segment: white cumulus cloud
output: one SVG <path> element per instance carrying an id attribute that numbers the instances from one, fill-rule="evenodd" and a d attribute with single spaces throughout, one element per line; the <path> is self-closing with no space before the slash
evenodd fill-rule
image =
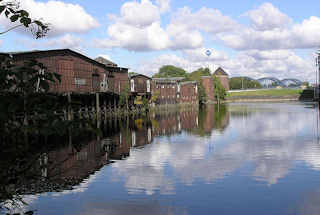
<path id="1" fill-rule="evenodd" d="M 60 49 L 71 49 L 79 52 L 84 54 L 84 51 L 83 40 L 80 38 L 71 34 L 65 34 L 65 35 L 58 37 L 51 38 L 44 40 L 37 40 L 37 41 L 30 39 L 26 39 L 18 40 L 18 44 L 19 43 L 28 47 L 32 49 Z"/>
<path id="2" fill-rule="evenodd" d="M 178 27 L 182 30 L 189 31 L 195 29 L 200 30 L 214 34 L 234 30 L 240 26 L 234 20 L 227 16 L 223 15 L 220 11 L 216 9 L 208 8 L 204 7 L 193 13 L 189 7 L 185 7 L 180 9 L 175 13 L 171 22 L 169 26 Z"/>
<path id="3" fill-rule="evenodd" d="M 109 26 L 107 32 L 109 37 L 105 39 L 98 39 L 94 42 L 97 47 L 108 48 L 123 48 L 132 51 L 142 51 L 161 50 L 165 49 L 170 46 L 170 40 L 168 35 L 165 30 L 161 27 L 160 8 L 148 0 L 141 0 L 141 2 L 131 1 L 133 2 L 127 2 L 121 6 L 121 11 L 120 16 L 114 15 L 109 15 L 114 22 Z"/>
<path id="4" fill-rule="evenodd" d="M 160 8 L 160 12 L 162 12 L 160 13 L 167 12 L 170 10 L 170 4 L 171 0 L 156 0 L 156 2 L 159 6 Z"/>
<path id="5" fill-rule="evenodd" d="M 109 17 L 113 23 L 107 28 L 108 38 L 95 41 L 96 46 L 106 48 L 122 48 L 133 51 L 173 50 L 197 49 L 203 47 L 203 37 L 202 32 L 217 33 L 225 32 L 236 29 L 239 25 L 229 17 L 224 15 L 218 10 L 203 7 L 197 11 L 193 12 L 190 8 L 186 7 L 180 9 L 172 14 L 169 24 L 163 27 L 161 13 L 170 9 L 170 0 L 158 0 L 154 2 L 147 0 L 140 1 L 132 1 L 124 3 L 121 8 L 119 15 L 110 14 Z"/>
<path id="6" fill-rule="evenodd" d="M 271 30 L 277 28 L 285 28 L 289 27 L 292 22 L 292 21 L 286 14 L 282 13 L 279 9 L 275 7 L 270 3 L 265 3 L 258 8 L 259 9 L 252 10 L 246 13 L 249 17 L 253 26 L 256 30 Z"/>
<path id="7" fill-rule="evenodd" d="M 148 0 L 142 0 L 141 3 L 135 1 L 131 2 L 125 2 L 121 8 L 121 9 L 120 13 L 121 17 L 119 21 L 129 25 L 132 25 L 138 27 L 147 27 L 160 20 L 160 12 L 158 7 L 153 4 Z"/>
<path id="8" fill-rule="evenodd" d="M 227 46 L 237 50 L 248 50 L 252 49 L 265 50 L 292 49 L 312 49 L 320 46 L 320 18 L 316 16 L 312 16 L 304 20 L 300 23 L 294 23 L 287 15 L 282 13 L 270 3 L 266 3 L 257 9 L 246 13 L 251 20 L 252 26 L 243 26 L 236 31 L 232 31 L 220 34 L 218 36 L 224 43 Z"/>

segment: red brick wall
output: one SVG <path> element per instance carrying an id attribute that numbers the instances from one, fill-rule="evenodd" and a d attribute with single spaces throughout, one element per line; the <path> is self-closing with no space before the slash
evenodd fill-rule
<path id="1" fill-rule="evenodd" d="M 110 74 L 110 71 L 106 68 L 87 61 L 79 57 L 71 55 L 60 55 L 62 54 L 53 55 L 45 54 L 47 55 L 37 56 L 33 57 L 32 55 L 18 58 L 18 62 L 22 62 L 26 60 L 35 58 L 38 62 L 43 63 L 47 70 L 47 71 L 57 73 L 61 75 L 61 83 L 56 83 L 50 84 L 50 90 L 53 92 L 63 93 L 66 92 L 93 92 L 100 91 L 100 84 L 103 80 L 104 74 Z M 116 71 L 113 76 L 116 77 L 118 82 L 126 82 L 128 78 L 127 72 L 117 73 Z M 93 86 L 93 73 L 99 74 L 96 77 L 95 83 Z M 109 78 L 109 82 L 114 86 L 115 81 Z M 75 79 L 77 78 L 79 80 L 77 85 Z M 121 87 L 123 88 L 123 83 Z"/>
<path id="2" fill-rule="evenodd" d="M 135 90 L 135 92 L 140 93 L 147 93 L 147 80 L 149 80 L 150 82 L 150 89 L 151 91 L 151 80 L 146 77 L 142 76 L 136 76 L 132 78 L 130 78 L 134 80 Z"/>
<path id="3" fill-rule="evenodd" d="M 158 83 L 154 82 L 153 85 L 153 92 L 159 91 L 160 94 L 159 94 L 157 102 L 159 104 L 176 104 L 177 102 L 177 87 L 176 83 Z"/>
<path id="4" fill-rule="evenodd" d="M 44 57 L 37 59 L 37 60 L 45 65 L 50 72 L 55 72 L 61 75 L 61 83 L 56 83 L 51 85 L 51 91 L 62 93 L 63 92 L 90 92 L 94 91 L 92 84 L 92 74 L 95 68 L 97 67 L 86 61 L 82 59 L 72 56 L 48 56 Z M 80 85 L 78 83 L 76 86 L 76 78 L 84 83 Z M 98 71 L 102 72 L 100 67 Z"/>
<path id="5" fill-rule="evenodd" d="M 229 84 L 229 80 L 228 76 L 224 76 L 218 75 L 220 76 L 216 76 L 220 78 L 220 81 L 223 86 L 227 91 L 230 90 Z"/>
<path id="6" fill-rule="evenodd" d="M 127 71 L 115 72 L 113 73 L 114 77 L 114 92 L 117 94 L 119 94 L 124 90 L 126 86 L 130 88 L 128 76 L 128 71 L 126 70 Z"/>
<path id="7" fill-rule="evenodd" d="M 204 77 L 201 77 L 202 84 L 205 90 L 208 102 L 209 101 L 214 101 L 214 94 L 213 81 L 212 77 L 208 76 Z"/>
<path id="8" fill-rule="evenodd" d="M 179 103 L 193 103 L 193 104 L 197 103 L 197 95 L 196 84 L 194 83 L 188 83 L 186 84 L 181 84 L 180 90 L 180 94 Z"/>

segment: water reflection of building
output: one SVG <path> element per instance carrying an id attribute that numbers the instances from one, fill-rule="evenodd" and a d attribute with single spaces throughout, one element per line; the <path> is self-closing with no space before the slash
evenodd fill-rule
<path id="1" fill-rule="evenodd" d="M 172 112 L 172 113 L 161 114 L 157 114 L 152 117 L 152 131 L 154 136 L 168 136 L 172 135 L 181 131 L 181 122 L 180 117 L 176 112 Z"/>
<path id="2" fill-rule="evenodd" d="M 132 152 L 132 148 L 139 148 L 152 143 L 155 137 L 170 136 L 184 132 L 191 133 L 195 132 L 198 134 L 204 128 L 209 132 L 220 126 L 213 121 L 216 109 L 208 108 L 205 110 L 190 109 L 183 111 L 171 111 L 154 114 L 135 119 L 117 120 L 105 120 L 101 126 L 103 137 L 98 138 L 91 136 L 84 138 L 79 137 L 75 138 L 70 137 L 64 145 L 61 140 L 54 142 L 61 142 L 62 147 L 56 148 L 48 152 L 39 152 L 40 158 L 35 160 L 35 164 L 33 168 L 36 173 L 33 175 L 40 175 L 39 180 L 41 176 L 51 180 L 55 186 L 54 190 L 72 189 L 70 186 L 78 184 L 105 165 L 111 162 L 109 160 L 118 160 L 128 158 Z M 201 151 L 198 145 L 194 151 L 194 156 L 199 155 Z M 50 188 L 42 188 L 34 192 L 43 192 L 50 191 Z M 228 125 L 228 120 L 221 120 L 222 127 Z M 161 145 L 161 150 L 165 151 L 166 145 Z M 205 113 L 204 118 L 201 116 Z"/>
<path id="3" fill-rule="evenodd" d="M 222 132 L 226 129 L 229 124 L 230 116 L 229 109 L 228 111 L 228 106 L 221 104 L 223 105 L 217 106 L 219 105 L 207 105 L 203 110 L 199 111 L 199 115 L 198 119 L 199 123 L 199 127 L 196 132 L 200 135 L 211 135 L 212 131 L 215 130 Z"/>
<path id="4" fill-rule="evenodd" d="M 227 106 L 223 105 L 219 107 L 213 105 L 209 105 L 205 108 L 200 110 L 195 110 L 195 109 L 179 112 L 156 114 L 151 118 L 152 124 L 153 136 L 161 136 L 165 135 L 168 136 L 184 131 L 188 132 L 197 133 L 200 135 L 210 135 L 213 130 L 224 131 L 229 124 L 230 115 L 228 111 Z"/>
<path id="5" fill-rule="evenodd" d="M 182 130 L 189 131 L 193 130 L 193 129 L 198 127 L 198 111 L 184 111 L 186 112 L 181 112 L 179 113 L 181 125 Z"/>
<path id="6" fill-rule="evenodd" d="M 112 137 L 112 150 L 109 151 L 109 158 L 111 159 L 120 160 L 125 158 L 129 156 L 130 154 L 130 140 L 127 135 L 126 133 L 120 132 L 119 133 Z"/>
<path id="7" fill-rule="evenodd" d="M 49 152 L 47 156 L 48 162 L 47 177 L 51 179 L 66 179 L 73 178 L 71 179 L 81 180 L 88 177 L 91 173 L 99 169 L 109 161 L 101 145 L 100 141 L 93 140 L 88 143 L 79 150 L 78 150 L 71 144 L 68 146 Z"/>
<path id="8" fill-rule="evenodd" d="M 66 146 L 42 155 L 40 161 L 41 171 L 41 175 L 53 179 L 71 179 L 82 180 L 87 177 L 93 172 L 99 169 L 104 165 L 108 163 L 109 159 L 116 160 L 120 160 L 129 157 L 131 148 L 142 147 L 153 142 L 155 136 L 170 136 L 179 133 L 183 131 L 187 132 L 210 133 L 215 129 L 225 129 L 229 122 L 229 114 L 226 107 L 220 107 L 218 114 L 215 106 L 209 106 L 205 109 L 199 112 L 196 108 L 185 111 L 160 113 L 146 117 L 135 119 L 130 122 L 123 123 L 118 121 L 114 123 L 108 124 L 102 127 L 105 131 L 102 133 L 107 136 L 100 139 L 102 140 L 94 140 L 81 144 L 77 142 L 70 137 L 69 144 Z"/>

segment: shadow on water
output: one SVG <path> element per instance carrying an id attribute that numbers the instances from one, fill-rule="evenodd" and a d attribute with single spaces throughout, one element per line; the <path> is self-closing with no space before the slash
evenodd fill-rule
<path id="1" fill-rule="evenodd" d="M 44 140 L 41 138 L 36 138 L 37 141 L 29 141 L 26 143 L 13 144 L 9 143 L 4 146 L 0 153 L 0 166 L 1 170 L 0 179 L 0 212 L 19 212 L 26 213 L 23 210 L 23 205 L 28 203 L 23 200 L 23 195 L 51 192 L 62 192 L 66 190 L 72 190 L 87 179 L 93 174 L 104 166 L 117 160 L 125 159 L 130 156 L 130 150 L 133 148 L 142 148 L 152 143 L 155 137 L 169 137 L 183 132 L 201 136 L 210 136 L 214 130 L 220 132 L 224 132 L 228 125 L 230 116 L 227 105 L 216 106 L 211 105 L 201 110 L 191 108 L 183 111 L 175 110 L 155 112 L 151 112 L 146 116 L 139 116 L 123 118 L 106 118 L 100 122 L 101 136 L 86 129 L 86 125 L 83 125 L 75 131 L 68 130 L 64 135 L 53 134 Z M 31 210 L 28 214 L 32 214 Z"/>

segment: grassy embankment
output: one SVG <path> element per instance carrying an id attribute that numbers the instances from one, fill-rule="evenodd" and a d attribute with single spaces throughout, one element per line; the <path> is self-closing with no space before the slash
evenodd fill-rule
<path id="1" fill-rule="evenodd" d="M 249 99 L 256 100 L 261 100 L 280 99 L 278 100 L 285 99 L 298 99 L 302 91 L 301 89 L 267 89 L 263 90 L 252 91 L 238 92 L 231 92 L 227 93 L 227 100 L 251 100 Z"/>

